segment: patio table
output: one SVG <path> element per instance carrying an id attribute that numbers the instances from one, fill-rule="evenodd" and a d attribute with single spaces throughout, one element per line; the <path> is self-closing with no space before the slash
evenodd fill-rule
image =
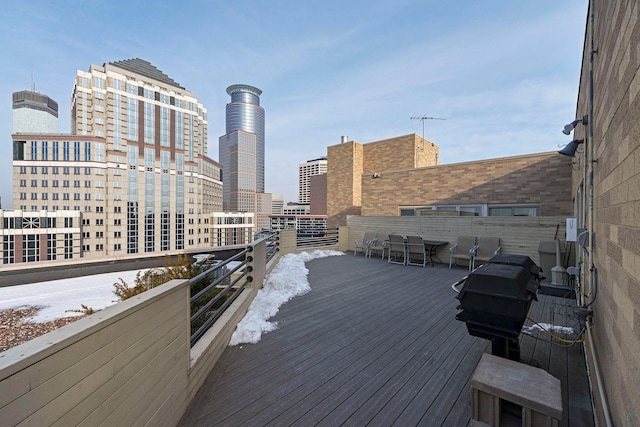
<path id="1" fill-rule="evenodd" d="M 441 264 L 443 263 L 436 254 L 437 249 L 441 246 L 448 244 L 450 242 L 444 241 L 424 240 L 425 249 L 428 259 L 428 261 L 433 267 L 434 265 L 433 259 L 437 260 Z"/>

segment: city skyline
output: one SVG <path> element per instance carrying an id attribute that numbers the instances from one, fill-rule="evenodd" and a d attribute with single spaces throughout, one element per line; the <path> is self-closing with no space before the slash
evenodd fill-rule
<path id="1" fill-rule="evenodd" d="M 10 4 L 0 19 L 0 33 L 5 41 L 0 52 L 10 66 L 3 69 L 0 90 L 0 130 L 10 142 L 11 124 L 11 93 L 31 88 L 33 78 L 36 90 L 59 103 L 61 133 L 69 132 L 68 114 L 74 73 L 90 65 L 137 57 L 148 61 L 196 93 L 209 113 L 208 156 L 217 161 L 217 138 L 225 133 L 225 87 L 239 82 L 259 87 L 266 93 L 261 102 L 270 115 L 266 138 L 266 192 L 285 194 L 285 202 L 297 200 L 297 167 L 302 161 L 326 155 L 326 147 L 340 143 L 341 134 L 363 143 L 403 134 L 422 133 L 422 123 L 409 117 L 425 115 L 448 119 L 425 124 L 425 137 L 440 146 L 442 164 L 555 150 L 571 139 L 560 134 L 563 125 L 574 119 L 587 0 L 558 3 L 548 0 L 529 5 L 495 1 L 472 4 L 441 5 L 437 2 L 327 3 L 316 5 L 277 3 L 262 6 L 249 3 L 223 5 L 186 2 L 175 10 L 162 6 L 149 9 L 139 2 L 96 3 L 86 7 L 35 2 Z M 6 209 L 11 201 L 11 145 L 1 144 L 0 192 Z"/>

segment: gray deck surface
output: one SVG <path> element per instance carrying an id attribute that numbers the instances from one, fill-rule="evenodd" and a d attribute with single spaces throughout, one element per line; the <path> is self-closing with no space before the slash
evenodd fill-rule
<path id="1" fill-rule="evenodd" d="M 388 264 L 378 259 L 347 255 L 317 259 L 307 263 L 312 291 L 283 305 L 273 320 L 278 321 L 279 329 L 263 335 L 259 344 L 228 347 L 181 420 L 180 426 L 290 425 L 407 426 L 467 426 L 470 418 L 470 378 L 482 354 L 491 351 L 489 341 L 468 335 L 465 324 L 455 319 L 457 300 L 450 285 L 467 274 L 465 269 L 449 269 L 445 266 L 421 267 Z M 547 335 L 540 332 L 541 341 L 521 334 L 522 361 L 548 370 L 562 381 L 564 405 L 562 426 L 593 426 L 593 420 L 583 355 L 579 346 L 568 349 L 550 345 Z M 562 318 L 555 313 L 571 311 L 563 305 L 570 300 L 540 295 L 540 301 L 533 303 L 530 316 L 538 321 L 557 324 Z"/>

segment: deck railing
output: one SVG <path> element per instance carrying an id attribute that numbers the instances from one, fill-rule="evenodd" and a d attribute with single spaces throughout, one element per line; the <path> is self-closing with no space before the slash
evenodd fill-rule
<path id="1" fill-rule="evenodd" d="M 253 261 L 253 245 L 249 245 L 242 251 L 189 280 L 189 284 L 191 291 L 190 305 L 191 309 L 190 324 L 191 331 L 190 342 L 192 347 L 238 297 L 252 280 L 252 267 L 247 264 Z M 274 257 L 278 250 L 278 241 L 276 233 L 272 233 L 259 240 L 265 240 L 266 248 L 265 266 Z"/>
<path id="2" fill-rule="evenodd" d="M 331 228 L 333 229 L 310 230 L 298 231 L 297 236 L 297 248 L 305 248 L 318 246 L 318 247 L 334 245 L 338 243 L 338 228 Z"/>

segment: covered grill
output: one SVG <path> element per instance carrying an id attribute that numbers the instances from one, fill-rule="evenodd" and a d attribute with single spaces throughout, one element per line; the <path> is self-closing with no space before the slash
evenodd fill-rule
<path id="1" fill-rule="evenodd" d="M 518 338 L 532 302 L 536 298 L 539 276 L 539 269 L 529 257 L 513 255 L 501 255 L 494 258 L 488 263 L 470 273 L 464 281 L 461 289 L 457 297 L 460 301 L 459 310 L 455 319 L 465 322 L 471 335 L 492 340 L 492 354 L 514 360 L 519 360 L 520 354 Z"/>

